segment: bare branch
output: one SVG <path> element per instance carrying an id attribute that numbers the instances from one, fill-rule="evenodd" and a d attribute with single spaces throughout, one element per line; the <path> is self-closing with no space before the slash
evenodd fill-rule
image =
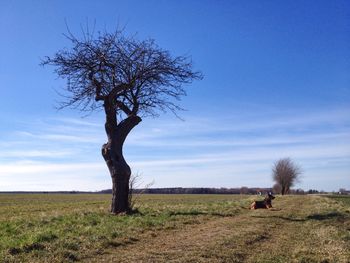
<path id="1" fill-rule="evenodd" d="M 58 76 L 67 80 L 66 93 L 61 107 L 74 107 L 83 110 L 94 110 L 99 107 L 98 101 L 103 101 L 107 98 L 113 99 L 117 112 L 121 111 L 127 115 L 149 115 L 156 116 L 158 110 L 163 111 L 169 110 L 175 112 L 181 109 L 175 102 L 180 100 L 182 96 L 186 95 L 183 85 L 202 78 L 202 74 L 192 70 L 192 63 L 190 58 L 182 56 L 172 57 L 169 52 L 158 47 L 152 39 L 141 41 L 137 40 L 133 37 L 125 37 L 120 30 L 112 33 L 99 33 L 95 39 L 88 30 L 81 40 L 74 36 L 68 29 L 68 34 L 65 35 L 72 45 L 71 49 L 63 49 L 59 51 L 52 57 L 45 57 L 41 64 L 55 66 L 55 71 Z"/>

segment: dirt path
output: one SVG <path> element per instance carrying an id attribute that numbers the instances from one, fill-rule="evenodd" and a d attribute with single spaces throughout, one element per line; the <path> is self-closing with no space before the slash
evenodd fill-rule
<path id="1" fill-rule="evenodd" d="M 332 218 L 325 218 L 331 222 L 324 225 L 324 220 L 317 220 L 316 214 L 322 215 L 324 206 L 318 207 L 315 203 L 324 201 L 317 197 L 311 197 L 306 201 L 297 197 L 285 197 L 279 202 L 279 209 L 271 210 L 258 210 L 254 211 L 244 210 L 241 214 L 231 217 L 217 217 L 196 225 L 187 225 L 180 229 L 153 232 L 143 236 L 138 240 L 127 245 L 111 249 L 108 253 L 97 258 L 87 260 L 91 262 L 272 262 L 322 262 L 350 262 L 350 256 L 348 250 L 348 244 L 332 240 L 332 234 L 336 235 L 337 228 L 331 224 Z"/>

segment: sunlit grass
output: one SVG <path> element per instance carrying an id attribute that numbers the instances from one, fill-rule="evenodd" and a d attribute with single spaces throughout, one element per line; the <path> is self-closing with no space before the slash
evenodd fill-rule
<path id="1" fill-rule="evenodd" d="M 34 260 L 43 257 L 55 260 L 76 260 L 102 253 L 104 248 L 111 246 L 118 246 L 136 241 L 134 236 L 152 229 L 169 229 L 179 227 L 185 224 L 194 224 L 201 222 L 193 217 L 200 217 L 200 220 L 207 220 L 211 217 L 220 216 L 233 216 L 240 211 L 239 206 L 244 198 L 237 196 L 167 195 L 145 195 L 141 197 L 136 205 L 139 213 L 127 216 L 112 216 L 108 211 L 110 199 L 109 195 L 76 194 L 69 195 L 33 194 L 20 194 L 18 195 L 0 195 L 1 206 L 0 211 L 0 258 L 7 260 Z"/>
<path id="2" fill-rule="evenodd" d="M 283 262 L 289 260 L 296 262 L 322 262 L 322 260 L 345 262 L 349 254 L 344 253 L 344 249 L 350 248 L 350 197 L 286 196 L 277 196 L 274 202 L 274 210 L 262 210 L 252 211 L 248 209 L 250 201 L 262 197 L 235 195 L 141 195 L 136 204 L 137 213 L 125 216 L 117 216 L 109 214 L 110 195 L 90 194 L 70 194 L 65 195 L 43 194 L 0 194 L 0 262 L 68 262 L 84 260 L 98 262 L 100 258 L 133 244 L 137 247 L 145 242 L 158 241 L 157 251 L 163 251 L 158 255 L 161 263 L 169 259 L 165 246 L 169 232 L 180 233 L 186 229 L 202 229 L 223 234 L 215 243 L 206 243 L 210 240 L 193 239 L 188 245 L 204 243 L 201 248 L 186 255 L 182 262 L 190 261 L 197 262 Z M 131 251 L 125 258 L 133 257 L 135 252 Z M 270 253 L 251 253 L 262 250 Z M 142 256 L 147 259 L 147 249 Z"/>

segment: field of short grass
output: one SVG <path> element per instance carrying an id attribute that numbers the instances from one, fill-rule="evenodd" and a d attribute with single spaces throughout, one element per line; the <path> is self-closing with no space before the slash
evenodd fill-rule
<path id="1" fill-rule="evenodd" d="M 278 262 L 350 262 L 350 197 L 326 196 L 278 196 L 274 201 L 274 210 L 248 210 L 249 202 L 262 197 L 238 195 L 142 195 L 135 204 L 140 213 L 126 216 L 113 216 L 108 213 L 110 195 L 77 194 L 67 195 L 41 194 L 0 194 L 0 262 L 67 262 L 71 261 L 96 262 Z"/>

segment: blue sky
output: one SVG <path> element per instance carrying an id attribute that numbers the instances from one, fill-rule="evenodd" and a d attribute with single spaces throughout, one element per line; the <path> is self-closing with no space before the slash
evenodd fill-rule
<path id="1" fill-rule="evenodd" d="M 95 31 L 111 30 L 125 26 L 127 34 L 136 34 L 139 39 L 154 38 L 159 45 L 175 55 L 191 55 L 195 69 L 203 71 L 204 79 L 187 86 L 188 95 L 180 104 L 188 110 L 181 112 L 182 121 L 168 113 L 156 119 L 146 118 L 132 131 L 124 147 L 125 156 L 135 173 L 140 173 L 144 184 L 154 181 L 153 187 L 209 187 L 272 186 L 271 171 L 273 162 L 280 158 L 290 157 L 303 168 L 303 177 L 297 188 L 337 191 L 341 186 L 350 189 L 350 5 L 348 1 L 98 1 L 18 1 L 2 0 L 0 4 L 0 128 L 0 191 L 17 190 L 99 190 L 111 187 L 111 181 L 100 153 L 101 146 L 106 140 L 103 127 L 104 117 L 100 111 L 83 118 L 81 113 L 71 109 L 58 111 L 53 107 L 60 98 L 55 92 L 65 86 L 65 81 L 57 78 L 50 67 L 39 67 L 40 59 L 70 45 L 62 34 L 66 32 L 66 21 L 72 32 L 79 36 L 83 27 L 95 25 Z"/>

